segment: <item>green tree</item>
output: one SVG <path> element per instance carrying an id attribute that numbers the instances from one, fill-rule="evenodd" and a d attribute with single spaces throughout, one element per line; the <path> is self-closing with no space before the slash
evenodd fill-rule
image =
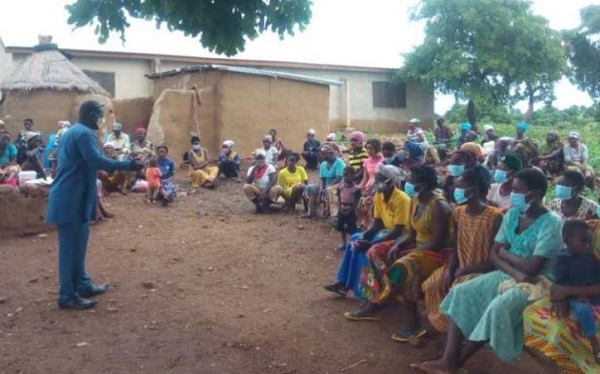
<path id="1" fill-rule="evenodd" d="M 413 20 L 425 20 L 425 42 L 405 56 L 405 65 L 399 72 L 400 79 L 414 79 L 433 84 L 438 92 L 454 95 L 460 99 L 473 99 L 479 107 L 510 105 L 524 98 L 534 101 L 552 101 L 554 85 L 562 76 L 566 66 L 560 34 L 548 27 L 547 20 L 532 13 L 530 1 L 522 0 L 423 0 L 412 14 Z"/>
<path id="2" fill-rule="evenodd" d="M 581 17 L 581 25 L 576 29 L 563 32 L 564 39 L 567 45 L 567 51 L 570 64 L 570 80 L 581 89 L 587 92 L 596 102 L 600 102 L 600 5 L 591 5 L 582 9 L 580 13 Z"/>
<path id="3" fill-rule="evenodd" d="M 244 50 L 246 40 L 252 40 L 265 31 L 270 30 L 276 33 L 282 38 L 286 35 L 293 35 L 297 28 L 302 31 L 310 21 L 312 0 L 145 0 L 76 0 L 73 4 L 65 6 L 69 13 L 68 24 L 80 27 L 92 24 L 96 26 L 95 31 L 101 43 L 107 40 L 111 32 L 118 32 L 124 42 L 125 32 L 129 25 L 128 17 L 155 21 L 158 27 L 164 23 L 169 31 L 178 30 L 183 31 L 186 36 L 199 37 L 202 45 L 212 51 L 230 56 Z"/>

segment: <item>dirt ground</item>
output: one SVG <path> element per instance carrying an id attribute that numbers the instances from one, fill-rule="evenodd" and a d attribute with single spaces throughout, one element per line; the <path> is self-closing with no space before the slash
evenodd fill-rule
<path id="1" fill-rule="evenodd" d="M 97 282 L 111 281 L 111 291 L 100 297 L 98 306 L 91 311 L 77 312 L 59 310 L 55 302 L 57 286 L 57 235 L 52 231 L 34 236 L 0 239 L 0 373 L 246 373 L 251 374 L 338 373 L 362 359 L 367 361 L 343 372 L 353 374 L 409 373 L 409 364 L 438 356 L 443 348 L 443 336 L 431 333 L 418 348 L 394 342 L 389 338 L 400 322 L 397 306 L 388 308 L 380 322 L 350 322 L 341 314 L 358 306 L 358 302 L 350 298 L 339 299 L 324 291 L 321 286 L 333 280 L 341 254 L 336 249 L 339 235 L 322 221 L 307 221 L 291 214 L 254 215 L 251 204 L 245 200 L 239 183 L 228 181 L 214 190 L 205 190 L 196 195 L 183 196 L 169 208 L 146 204 L 142 194 L 112 195 L 105 200 L 116 218 L 92 227 L 87 267 Z M 469 373 L 543 373 L 541 369 L 527 356 L 517 365 L 501 364 L 492 353 L 485 351 L 477 354 L 467 366 Z"/>

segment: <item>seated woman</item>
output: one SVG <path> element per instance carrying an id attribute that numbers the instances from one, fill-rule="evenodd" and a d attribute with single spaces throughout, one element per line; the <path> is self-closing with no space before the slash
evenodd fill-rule
<path id="1" fill-rule="evenodd" d="M 539 155 L 538 146 L 536 142 L 532 139 L 526 136 L 526 132 L 530 126 L 524 122 L 519 122 L 516 126 L 516 136 L 512 145 L 513 148 L 511 152 L 516 155 L 522 160 L 524 168 L 529 168 L 532 164 L 537 159 Z"/>
<path id="2" fill-rule="evenodd" d="M 583 240 L 573 240 L 589 248 L 585 253 L 573 256 L 564 252 L 557 259 L 555 269 L 555 283 L 550 290 L 550 298 L 544 298 L 526 308 L 523 314 L 524 322 L 524 341 L 529 353 L 547 368 L 547 372 L 576 373 L 598 373 L 598 358 L 589 337 L 595 335 L 600 324 L 600 307 L 596 302 L 599 296 L 597 278 L 599 274 L 598 265 L 600 258 L 600 220 L 587 221 L 587 225 L 577 220 L 573 220 L 563 225 L 563 239 L 568 248 L 568 239 L 571 235 L 566 231 L 582 231 L 579 227 L 583 228 L 585 235 Z M 569 317 L 561 314 L 556 306 L 568 300 L 578 300 L 576 299 L 592 301 Z M 590 275 L 597 280 L 585 286 L 571 282 L 575 280 L 588 280 Z M 585 321 L 585 329 L 579 328 L 578 319 Z"/>
<path id="3" fill-rule="evenodd" d="M 232 140 L 227 140 L 223 142 L 220 154 L 219 153 L 218 161 L 219 175 L 223 175 L 228 178 L 238 178 L 239 173 L 240 169 L 240 158 L 237 152 L 236 153 L 233 149 L 236 143 Z"/>
<path id="4" fill-rule="evenodd" d="M 563 220 L 579 219 L 584 220 L 596 219 L 596 203 L 580 194 L 585 186 L 583 174 L 576 170 L 565 170 L 562 175 L 555 180 L 555 197 L 548 206 L 550 210 L 558 214 Z"/>
<path id="5" fill-rule="evenodd" d="M 211 162 L 209 158 L 207 148 L 202 147 L 200 138 L 197 136 L 192 136 L 191 139 L 192 148 L 188 152 L 189 169 L 188 176 L 190 177 L 192 189 L 200 187 L 209 188 L 215 188 L 215 181 L 219 171 L 218 167 L 212 166 L 208 166 Z"/>
<path id="6" fill-rule="evenodd" d="M 277 153 L 277 157 L 276 161 L 282 161 L 286 160 L 286 158 L 288 150 L 285 145 L 283 141 L 279 138 L 278 137 L 278 133 L 276 129 L 273 128 L 269 130 L 269 135 L 271 136 L 272 142 L 273 147 L 276 149 Z"/>
<path id="7" fill-rule="evenodd" d="M 161 186 L 159 194 L 159 198 L 160 198 L 164 207 L 175 200 L 177 196 L 177 187 L 174 183 L 175 164 L 168 156 L 168 149 L 166 145 L 162 145 L 155 148 L 159 167 L 161 171 Z"/>
<path id="8" fill-rule="evenodd" d="M 476 142 L 477 140 L 478 134 L 474 131 L 472 129 L 472 124 L 468 122 L 463 122 L 460 126 L 460 132 L 459 136 L 457 140 L 457 146 L 459 147 L 463 144 L 469 142 Z"/>
<path id="9" fill-rule="evenodd" d="M 496 142 L 495 150 L 490 154 L 486 157 L 485 164 L 488 169 L 492 171 L 496 169 L 501 158 L 505 155 L 510 153 L 509 150 L 512 146 L 513 138 L 509 137 L 500 137 Z"/>
<path id="10" fill-rule="evenodd" d="M 342 181 L 343 176 L 343 172 L 345 165 L 341 158 L 336 157 L 334 148 L 325 143 L 321 148 L 321 153 L 323 160 L 319 167 L 319 182 L 310 184 L 305 188 L 305 194 L 309 200 L 308 205 L 308 211 L 304 218 L 312 218 L 316 217 L 318 204 L 322 203 L 324 207 L 323 214 L 327 218 L 337 213 L 332 208 L 336 205 L 333 200 L 335 195 L 335 186 Z"/>
<path id="11" fill-rule="evenodd" d="M 575 131 L 571 131 L 569 135 L 568 144 L 563 147 L 564 160 L 566 167 L 580 171 L 584 176 L 586 184 L 589 188 L 594 189 L 595 187 L 595 171 L 588 163 L 589 159 L 588 154 L 588 150 L 586 144 L 580 142 L 580 137 L 579 133 Z"/>
<path id="12" fill-rule="evenodd" d="M 439 306 L 450 288 L 455 285 L 471 279 L 480 274 L 490 270 L 488 262 L 489 252 L 503 217 L 500 209 L 487 205 L 486 198 L 489 188 L 490 179 L 489 172 L 481 165 L 464 172 L 456 181 L 456 187 L 454 191 L 454 200 L 459 204 L 453 211 L 453 220 L 456 230 L 454 247 L 457 252 L 450 256 L 446 264 L 434 271 L 430 277 L 421 285 L 424 293 L 425 307 L 429 321 L 438 331 L 443 332 L 447 331 L 448 325 L 447 318 L 439 311 Z"/>
<path id="13" fill-rule="evenodd" d="M 438 152 L 439 156 L 442 160 L 446 159 L 451 150 L 452 142 L 452 138 L 454 137 L 454 133 L 450 126 L 445 124 L 445 119 L 440 117 L 436 121 L 436 127 L 434 131 L 434 135 L 435 139 L 434 144 Z"/>
<path id="14" fill-rule="evenodd" d="M 414 118 L 409 121 L 409 126 L 406 137 L 407 141 L 418 144 L 423 151 L 427 150 L 428 143 L 425 137 L 424 131 L 420 128 L 421 124 L 421 120 Z"/>
<path id="15" fill-rule="evenodd" d="M 307 132 L 306 136 L 307 140 L 303 145 L 302 157 L 306 162 L 306 168 L 310 170 L 316 170 L 318 166 L 319 156 L 319 150 L 321 146 L 320 142 L 314 138 L 316 134 L 315 130 L 311 128 Z"/>
<path id="16" fill-rule="evenodd" d="M 500 159 L 497 167 L 493 175 L 493 182 L 488 193 L 487 198 L 488 203 L 493 206 L 499 207 L 504 214 L 511 206 L 510 196 L 512 192 L 514 175 L 523 168 L 520 158 L 511 154 L 506 154 Z"/>
<path id="17" fill-rule="evenodd" d="M 17 149 L 11 142 L 11 138 L 10 133 L 6 132 L 0 132 L 0 183 L 4 183 L 7 179 L 14 179 L 20 170 L 20 168 L 17 163 Z"/>
<path id="18" fill-rule="evenodd" d="M 363 270 L 360 282 L 361 290 L 368 303 L 363 307 L 345 314 L 346 318 L 357 321 L 379 319 L 378 312 L 381 306 L 394 297 L 401 296 L 404 302 L 403 309 L 405 326 L 391 338 L 397 341 L 408 341 L 413 337 L 419 337 L 427 333 L 421 327 L 417 312 L 417 301 L 422 298 L 421 285 L 435 270 L 443 265 L 450 254 L 443 249 L 451 248 L 453 228 L 451 220 L 451 207 L 441 194 L 437 194 L 438 183 L 437 176 L 433 168 L 425 166 L 411 168 L 409 177 L 404 187 L 405 192 L 411 198 L 408 227 L 408 234 L 398 242 L 371 248 L 367 254 L 368 262 Z"/>
<path id="19" fill-rule="evenodd" d="M 35 171 L 37 174 L 37 178 L 45 178 L 46 176 L 44 170 L 42 166 L 43 162 L 44 149 L 42 140 L 40 133 L 34 132 L 27 132 L 24 139 L 25 143 L 26 150 L 25 154 L 26 156 L 24 161 L 21 165 L 21 171 Z"/>
<path id="20" fill-rule="evenodd" d="M 367 261 L 367 251 L 378 246 L 393 247 L 397 239 L 406 234 L 409 220 L 409 214 L 410 198 L 402 191 L 395 187 L 402 183 L 405 173 L 397 167 L 389 165 L 379 165 L 376 174 L 374 204 L 373 223 L 366 231 L 352 235 L 346 246 L 344 256 L 337 273 L 337 281 L 330 285 L 325 286 L 326 290 L 345 296 L 349 290 L 353 290 L 354 296 L 359 299 L 363 298 L 360 285 L 361 272 Z"/>
<path id="21" fill-rule="evenodd" d="M 144 127 L 140 127 L 136 129 L 135 137 L 131 144 L 131 153 L 132 157 L 139 157 L 140 161 L 146 164 L 149 160 L 155 153 L 154 145 L 147 139 L 146 135 L 146 131 Z"/>
<path id="22" fill-rule="evenodd" d="M 550 271 L 551 265 L 562 245 L 561 232 L 562 223 L 559 216 L 547 210 L 542 203 L 548 186 L 546 176 L 538 169 L 526 169 L 517 173 L 513 182 L 512 207 L 503 221 L 490 251 L 490 262 L 497 270 L 485 274 L 452 288 L 440 306 L 441 310 L 449 320 L 449 328 L 443 356 L 437 360 L 411 365 L 412 368 L 424 373 L 453 373 L 465 364 L 470 357 L 487 344 L 502 361 L 514 361 L 519 358 L 523 347 L 523 311 L 527 305 L 531 303 L 529 293 L 519 285 L 500 291 L 500 285 L 507 281 L 511 283 L 537 283 L 540 276 L 551 277 Z"/>
<path id="23" fill-rule="evenodd" d="M 267 164 L 277 167 L 279 158 L 279 152 L 277 148 L 273 146 L 273 139 L 271 135 L 265 135 L 262 140 L 263 146 L 262 150 L 264 151 L 265 155 L 265 159 Z"/>
<path id="24" fill-rule="evenodd" d="M 453 198 L 456 178 L 460 177 L 466 170 L 472 169 L 478 165 L 476 158 L 472 153 L 460 150 L 453 153 L 449 160 L 449 164 L 447 168 L 448 175 L 444 179 L 442 185 L 443 196 L 445 197 L 448 202 L 454 203 L 454 196 Z"/>
<path id="25" fill-rule="evenodd" d="M 259 149 L 254 152 L 254 165 L 250 167 L 247 173 L 246 183 L 243 186 L 243 190 L 246 196 L 256 207 L 256 213 L 263 213 L 268 207 L 270 203 L 268 195 L 269 192 L 274 185 L 276 180 L 276 170 L 274 166 L 267 163 L 264 150 Z"/>
<path id="26" fill-rule="evenodd" d="M 121 171 L 115 171 L 111 173 L 100 169 L 97 173 L 97 178 L 101 181 L 105 195 L 115 192 L 119 192 L 124 195 L 127 194 L 126 187 L 126 179 L 125 174 Z M 110 142 L 106 142 L 103 146 L 103 150 L 106 156 L 107 157 L 116 160 L 119 158 L 119 154 L 116 151 L 114 145 Z"/>
<path id="27" fill-rule="evenodd" d="M 373 187 L 375 180 L 375 176 L 378 165 L 382 163 L 384 159 L 381 153 L 381 142 L 377 139 L 369 139 L 366 143 L 366 149 L 369 157 L 363 162 L 363 177 L 359 185 L 362 196 L 359 202 L 357 213 L 357 224 L 364 229 L 371 225 L 372 217 L 374 192 Z"/>
<path id="28" fill-rule="evenodd" d="M 272 201 L 276 201 L 281 196 L 285 201 L 284 211 L 295 211 L 296 204 L 300 202 L 306 185 L 308 184 L 308 177 L 305 169 L 297 164 L 301 157 L 296 153 L 288 152 L 286 165 L 288 166 L 278 173 L 276 184 L 270 191 L 269 196 Z"/>
<path id="29" fill-rule="evenodd" d="M 541 168 L 548 176 L 556 176 L 562 173 L 564 167 L 563 146 L 556 131 L 552 130 L 547 133 L 546 138 L 546 142 L 540 149 L 540 155 L 537 160 L 537 166 Z"/>

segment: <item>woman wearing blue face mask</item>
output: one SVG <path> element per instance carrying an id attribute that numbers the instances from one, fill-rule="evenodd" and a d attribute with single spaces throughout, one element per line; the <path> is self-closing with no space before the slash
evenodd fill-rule
<path id="1" fill-rule="evenodd" d="M 556 212 L 563 220 L 578 219 L 585 220 L 596 219 L 596 203 L 593 201 L 581 195 L 583 189 L 585 184 L 584 176 L 581 172 L 574 170 L 565 170 L 562 175 L 555 180 L 555 199 L 551 201 L 548 207 L 551 211 Z"/>
<path id="2" fill-rule="evenodd" d="M 523 310 L 531 303 L 530 294 L 521 287 L 507 284 L 529 283 L 536 284 L 542 276 L 552 279 L 550 268 L 554 259 L 562 246 L 561 232 L 562 224 L 560 217 L 543 206 L 542 201 L 548 186 L 546 176 L 538 169 L 526 169 L 517 173 L 514 178 L 511 196 L 512 206 L 503 220 L 490 251 L 489 261 L 495 270 L 453 287 L 440 305 L 441 312 L 449 318 L 449 329 L 443 355 L 440 359 L 410 366 L 423 372 L 456 372 L 470 357 L 487 344 L 502 361 L 515 361 L 520 357 L 523 345 Z"/>
<path id="3" fill-rule="evenodd" d="M 476 167 L 478 163 L 474 154 L 463 150 L 460 150 L 453 153 L 450 159 L 450 162 L 447 168 L 448 176 L 444 180 L 442 187 L 446 200 L 452 203 L 456 203 L 453 195 L 455 184 L 455 179 L 459 177 L 467 170 Z"/>
<path id="4" fill-rule="evenodd" d="M 360 282 L 362 292 L 368 302 L 364 307 L 345 314 L 346 318 L 353 320 L 366 320 L 379 319 L 378 310 L 392 298 L 402 295 L 405 316 L 403 328 L 391 337 L 394 341 L 407 342 L 412 338 L 424 335 L 426 331 L 421 327 L 417 312 L 417 303 L 422 297 L 421 285 L 435 270 L 443 265 L 451 253 L 445 249 L 451 249 L 453 241 L 453 227 L 451 219 L 451 207 L 441 194 L 436 192 L 438 185 L 437 176 L 433 168 L 425 166 L 411 168 L 409 178 L 405 185 L 404 190 L 411 198 L 408 234 L 400 241 L 393 246 L 386 248 L 371 248 L 367 254 L 368 262 Z"/>
<path id="5" fill-rule="evenodd" d="M 514 174 L 522 169 L 522 162 L 518 156 L 510 154 L 508 154 L 501 157 L 497 167 L 492 176 L 493 183 L 491 184 L 489 192 L 487 196 L 487 200 L 489 204 L 500 208 L 505 213 L 510 207 L 510 195 L 512 191 Z"/>

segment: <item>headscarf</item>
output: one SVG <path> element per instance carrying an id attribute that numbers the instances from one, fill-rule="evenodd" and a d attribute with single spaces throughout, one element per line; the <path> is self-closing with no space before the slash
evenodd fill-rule
<path id="1" fill-rule="evenodd" d="M 140 127 L 136 129 L 136 134 L 146 134 L 146 129 L 142 127 Z"/>
<path id="2" fill-rule="evenodd" d="M 201 142 L 201 141 L 200 137 L 196 135 L 192 135 L 190 139 L 190 143 L 192 144 L 196 142 Z"/>
<path id="3" fill-rule="evenodd" d="M 512 170 L 516 172 L 520 171 L 523 167 L 523 163 L 521 159 L 515 155 L 511 154 L 506 154 L 500 158 L 500 161 L 506 165 Z"/>
<path id="4" fill-rule="evenodd" d="M 308 128 L 307 134 L 314 135 L 316 135 L 316 131 L 312 128 L 310 128 L 309 130 Z"/>
<path id="5" fill-rule="evenodd" d="M 474 142 L 468 142 L 461 145 L 460 150 L 461 151 L 467 152 L 472 154 L 477 160 L 480 160 L 483 156 L 483 151 L 482 147 L 478 144 Z"/>
<path id="6" fill-rule="evenodd" d="M 263 142 L 265 140 L 267 140 L 272 143 L 273 142 L 273 138 L 269 133 L 267 136 L 266 134 L 263 138 Z"/>
<path id="7" fill-rule="evenodd" d="M 522 121 L 518 123 L 517 123 L 516 127 L 519 129 L 521 129 L 523 131 L 527 131 L 529 127 L 529 126 L 526 122 Z"/>
<path id="8" fill-rule="evenodd" d="M 360 131 L 354 131 L 349 134 L 349 139 L 352 141 L 357 141 L 361 143 L 363 143 L 364 142 L 366 137 L 364 133 Z"/>
<path id="9" fill-rule="evenodd" d="M 264 149 L 260 148 L 258 149 L 257 149 L 253 152 L 254 158 L 258 157 L 259 156 L 263 156 L 261 157 L 266 158 L 266 153 Z"/>
<path id="10" fill-rule="evenodd" d="M 490 130 L 494 130 L 494 126 L 490 124 L 487 124 L 483 126 L 484 133 L 485 132 L 486 132 Z"/>
<path id="11" fill-rule="evenodd" d="M 409 141 L 408 141 L 404 143 L 405 148 L 409 151 L 410 158 L 414 160 L 420 160 L 423 156 L 423 152 L 424 154 L 422 147 L 417 143 Z"/>
<path id="12" fill-rule="evenodd" d="M 326 140 L 329 141 L 335 141 L 336 139 L 336 135 L 335 133 L 331 133 L 327 135 Z"/>
<path id="13" fill-rule="evenodd" d="M 398 186 L 405 180 L 406 180 L 407 174 L 404 170 L 392 165 L 379 164 L 376 169 L 376 173 L 381 175 L 388 179 L 392 180 L 395 185 Z"/>
<path id="14" fill-rule="evenodd" d="M 30 131 L 26 131 L 23 138 L 25 142 L 28 142 L 37 137 L 40 137 L 40 133 L 38 132 Z"/>
<path id="15" fill-rule="evenodd" d="M 569 134 L 569 138 L 576 139 L 580 139 L 580 136 L 579 132 L 575 131 L 571 131 Z"/>
<path id="16" fill-rule="evenodd" d="M 410 124 L 418 125 L 421 124 L 421 120 L 417 118 L 414 118 L 409 121 Z"/>
<path id="17" fill-rule="evenodd" d="M 224 146 L 228 148 L 230 148 L 234 147 L 235 143 L 233 140 L 227 140 L 222 143 L 222 146 Z"/>
<path id="18" fill-rule="evenodd" d="M 113 148 L 114 148 L 114 144 L 113 143 L 109 141 L 110 142 L 106 142 L 103 144 L 103 148 L 105 149 L 110 147 Z"/>
<path id="19" fill-rule="evenodd" d="M 71 125 L 72 124 L 68 121 L 60 120 L 62 121 L 58 121 L 59 126 L 62 128 L 69 128 Z"/>
<path id="20" fill-rule="evenodd" d="M 472 127 L 471 123 L 467 122 L 463 122 L 460 126 L 461 131 L 469 131 L 473 128 Z"/>
<path id="21" fill-rule="evenodd" d="M 113 125 L 113 130 L 120 131 L 122 131 L 122 124 L 117 122 L 116 121 Z"/>

